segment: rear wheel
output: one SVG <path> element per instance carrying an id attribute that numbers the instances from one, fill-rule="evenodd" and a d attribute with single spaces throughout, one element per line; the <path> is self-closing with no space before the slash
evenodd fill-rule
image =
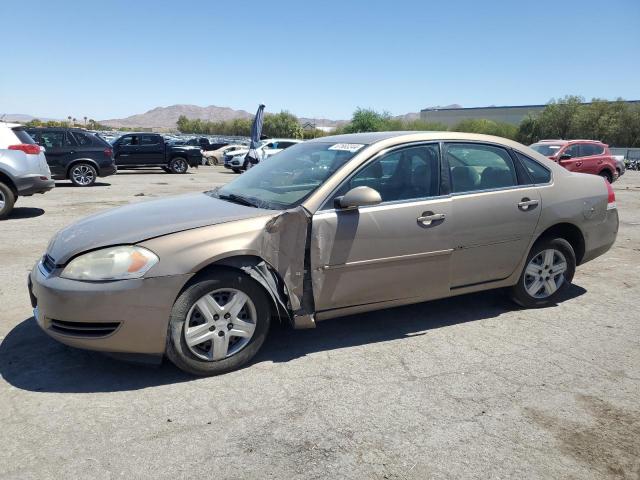
<path id="1" fill-rule="evenodd" d="M 185 158 L 179 157 L 175 157 L 177 158 L 172 159 L 169 164 L 169 168 L 172 173 L 179 174 L 183 174 L 187 172 L 188 168 L 188 164 Z"/>
<path id="2" fill-rule="evenodd" d="M 175 302 L 170 319 L 168 335 L 167 356 L 179 368 L 191 374 L 207 376 L 220 374 L 240 368 L 247 364 L 260 349 L 268 333 L 271 313 L 268 300 L 263 288 L 247 275 L 230 270 L 220 270 L 209 276 L 203 278 L 186 289 Z"/>
<path id="3" fill-rule="evenodd" d="M 16 197 L 14 195 L 13 191 L 5 184 L 0 182 L 0 219 L 5 219 L 10 213 L 13 209 L 15 202 Z"/>
<path id="4" fill-rule="evenodd" d="M 575 272 L 576 262 L 574 250 L 568 242 L 562 238 L 548 239 L 543 238 L 534 244 L 528 256 L 525 267 L 516 285 L 511 288 L 511 298 L 520 305 L 527 308 L 536 308 L 543 307 L 553 304 L 572 281 Z"/>
<path id="5" fill-rule="evenodd" d="M 97 177 L 97 172 L 93 165 L 86 163 L 79 163 L 74 165 L 73 165 L 69 171 L 69 179 L 75 186 L 84 187 L 92 186 L 95 182 Z"/>
<path id="6" fill-rule="evenodd" d="M 604 178 L 610 183 L 614 182 L 613 181 L 613 178 L 611 173 L 607 170 L 604 170 L 598 174 Z"/>

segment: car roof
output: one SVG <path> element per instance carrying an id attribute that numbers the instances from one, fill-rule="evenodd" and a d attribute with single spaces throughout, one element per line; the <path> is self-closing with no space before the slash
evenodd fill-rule
<path id="1" fill-rule="evenodd" d="M 406 142 L 429 141 L 469 141 L 495 143 L 521 149 L 523 145 L 511 140 L 501 137 L 481 134 L 449 131 L 394 131 L 392 132 L 376 132 L 345 134 L 321 137 L 307 141 L 309 142 L 320 143 L 348 143 L 370 145 L 382 142 L 386 144 L 400 144 Z"/>
<path id="2" fill-rule="evenodd" d="M 362 133 L 344 134 L 321 137 L 306 141 L 308 142 L 317 143 L 315 142 L 324 143 L 328 142 L 333 143 L 346 143 L 369 144 L 395 137 L 399 137 L 405 135 L 421 133 L 434 133 L 432 132 L 426 132 L 410 131 L 406 132 L 400 131 L 394 131 L 390 132 L 372 132 Z"/>
<path id="3" fill-rule="evenodd" d="M 162 134 L 154 132 L 124 132 L 120 134 L 120 136 L 131 135 L 154 135 L 163 136 Z M 183 140 L 187 141 L 191 139 L 185 139 L 181 138 L 178 140 Z"/>
<path id="4" fill-rule="evenodd" d="M 272 137 L 261 140 L 266 142 L 269 141 L 288 141 L 301 142 L 303 141 L 299 139 L 289 138 L 270 138 Z"/>
<path id="5" fill-rule="evenodd" d="M 23 127 L 23 125 L 17 123 L 1 122 L 0 121 L 0 126 L 4 126 L 8 128 Z"/>
<path id="6" fill-rule="evenodd" d="M 602 144 L 604 143 L 598 140 L 582 139 L 574 139 L 568 140 L 560 139 L 556 140 L 544 139 L 534 143 L 552 143 L 565 145 L 575 143 L 591 143 Z"/>

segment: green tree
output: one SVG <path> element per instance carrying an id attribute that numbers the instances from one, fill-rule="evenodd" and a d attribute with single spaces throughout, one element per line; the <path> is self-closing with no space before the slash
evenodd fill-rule
<path id="1" fill-rule="evenodd" d="M 264 135 L 271 137 L 278 137 L 299 138 L 303 138 L 303 130 L 296 116 L 286 111 L 282 111 L 277 114 L 269 114 L 265 115 L 263 129 Z"/>
<path id="2" fill-rule="evenodd" d="M 359 107 L 355 111 L 349 124 L 345 125 L 344 129 L 344 133 L 372 132 L 379 131 L 384 131 L 390 120 L 390 115 L 386 112 L 380 113 L 372 109 L 364 109 Z"/>
<path id="3" fill-rule="evenodd" d="M 450 129 L 452 131 L 493 135 L 511 139 L 515 139 L 518 132 L 518 127 L 504 122 L 496 122 L 492 120 L 484 119 L 469 119 L 461 121 Z"/>

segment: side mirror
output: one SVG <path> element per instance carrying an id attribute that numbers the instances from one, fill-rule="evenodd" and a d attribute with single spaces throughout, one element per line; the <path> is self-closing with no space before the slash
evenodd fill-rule
<path id="1" fill-rule="evenodd" d="M 378 191 L 366 186 L 359 186 L 348 191 L 344 196 L 338 197 L 335 199 L 336 208 L 352 209 L 364 206 L 376 205 L 382 202 L 382 199 Z"/>
<path id="2" fill-rule="evenodd" d="M 564 153 L 559 157 L 559 161 L 571 159 L 572 157 L 572 155 L 568 153 Z"/>

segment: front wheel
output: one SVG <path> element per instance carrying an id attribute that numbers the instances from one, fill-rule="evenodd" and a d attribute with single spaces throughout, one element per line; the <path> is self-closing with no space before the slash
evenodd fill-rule
<path id="1" fill-rule="evenodd" d="M 225 373 L 245 366 L 255 355 L 263 344 L 268 333 L 271 313 L 268 300 L 263 288 L 247 275 L 230 270 L 219 270 L 210 276 L 201 279 L 186 289 L 175 302 L 171 315 L 168 334 L 167 356 L 177 367 L 193 375 L 209 376 Z"/>
<path id="2" fill-rule="evenodd" d="M 0 182 L 0 219 L 5 219 L 10 213 L 13 209 L 15 202 L 16 197 L 14 195 L 13 191 L 5 184 Z"/>
<path id="3" fill-rule="evenodd" d="M 526 308 L 539 308 L 554 304 L 563 291 L 571 282 L 575 273 L 576 261 L 574 250 L 568 242 L 560 237 L 553 239 L 542 239 L 536 242 L 529 253 L 525 267 L 516 285 L 511 288 L 511 298 L 520 305 Z"/>
<path id="4" fill-rule="evenodd" d="M 94 166 L 88 163 L 80 163 L 73 165 L 69 172 L 69 178 L 73 184 L 73 185 L 81 187 L 87 187 L 92 185 L 95 183 L 97 176 L 97 172 Z"/>
<path id="5" fill-rule="evenodd" d="M 183 157 L 178 157 L 171 160 L 169 164 L 169 168 L 172 173 L 179 174 L 183 174 L 187 172 L 188 168 L 188 163 Z"/>

